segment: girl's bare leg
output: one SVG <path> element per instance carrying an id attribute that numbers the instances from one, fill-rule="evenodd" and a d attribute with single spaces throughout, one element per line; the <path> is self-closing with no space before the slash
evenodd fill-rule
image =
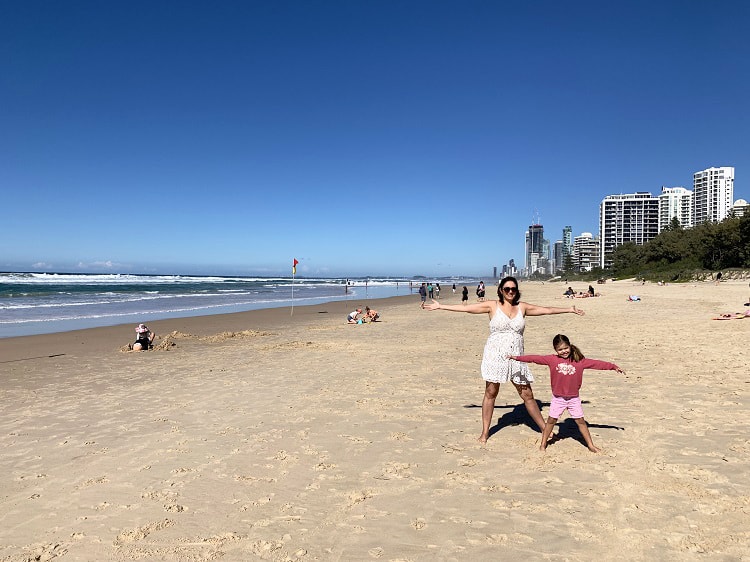
<path id="1" fill-rule="evenodd" d="M 499 383 L 495 383 L 486 381 L 486 386 L 482 404 L 482 432 L 478 439 L 479 443 L 486 443 L 489 436 L 489 431 L 494 411 L 495 402 L 499 389 Z"/>
<path id="2" fill-rule="evenodd" d="M 543 434 L 540 446 L 540 451 L 546 451 L 547 443 L 558 420 L 557 418 L 553 418 L 550 416 L 548 418 L 543 431 Z"/>
<path id="3" fill-rule="evenodd" d="M 585 441 L 587 446 L 590 451 L 595 453 L 600 452 L 600 449 L 593 444 L 592 438 L 589 430 L 584 418 L 576 418 L 575 421 Z"/>
<path id="4" fill-rule="evenodd" d="M 540 431 L 544 432 L 546 424 L 542 416 L 538 405 L 534 397 L 532 387 L 528 384 L 519 384 L 513 383 L 519 395 L 523 400 L 528 413 L 533 420 L 538 426 Z"/>

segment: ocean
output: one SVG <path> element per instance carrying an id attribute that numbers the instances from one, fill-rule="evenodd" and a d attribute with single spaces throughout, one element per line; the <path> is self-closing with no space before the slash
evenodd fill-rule
<path id="1" fill-rule="evenodd" d="M 372 278 L 367 279 L 226 277 L 211 276 L 99 274 L 36 273 L 0 273 L 0 338 L 60 332 L 86 328 L 153 321 L 160 319 L 226 313 L 285 306 L 317 304 L 337 300 L 351 300 L 361 304 L 370 299 L 407 295 L 415 291 L 424 279 L 412 280 L 413 290 L 408 279 Z M 468 280 L 437 280 L 445 291 L 454 283 L 468 284 Z"/>

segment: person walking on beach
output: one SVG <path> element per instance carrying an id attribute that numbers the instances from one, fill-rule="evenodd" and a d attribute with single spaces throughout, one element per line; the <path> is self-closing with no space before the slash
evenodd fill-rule
<path id="1" fill-rule="evenodd" d="M 462 304 L 465 305 L 468 303 L 468 290 L 467 286 L 465 286 L 463 287 L 462 296 Z"/>
<path id="2" fill-rule="evenodd" d="M 500 383 L 512 382 L 523 402 L 527 411 L 542 433 L 545 428 L 545 422 L 533 394 L 531 384 L 534 379 L 526 364 L 508 360 L 508 355 L 523 355 L 523 337 L 526 316 L 536 316 L 569 313 L 584 315 L 584 311 L 573 306 L 564 308 L 544 307 L 522 302 L 516 278 L 508 276 L 502 279 L 498 287 L 498 300 L 485 301 L 463 306 L 444 305 L 438 302 L 422 305 L 425 310 L 442 310 L 480 314 L 487 313 L 490 320 L 490 334 L 486 342 L 481 367 L 481 373 L 485 383 L 485 389 L 482 405 L 482 432 L 478 439 L 482 444 L 487 441 Z"/>
<path id="3" fill-rule="evenodd" d="M 614 363 L 598 360 L 585 358 L 581 350 L 571 343 L 568 337 L 562 334 L 557 334 L 553 339 L 553 347 L 556 354 L 542 356 L 534 355 L 509 355 L 509 360 L 549 366 L 550 372 L 550 381 L 552 389 L 552 399 L 539 450 L 546 451 L 547 442 L 561 414 L 566 410 L 575 421 L 588 448 L 592 452 L 600 452 L 599 448 L 594 445 L 585 419 L 579 394 L 584 369 L 613 370 L 625 375 L 624 371 Z"/>
<path id="4" fill-rule="evenodd" d="M 419 292 L 421 301 L 421 304 L 423 307 L 426 300 L 427 294 L 426 283 L 423 282 L 419 288 Z"/>

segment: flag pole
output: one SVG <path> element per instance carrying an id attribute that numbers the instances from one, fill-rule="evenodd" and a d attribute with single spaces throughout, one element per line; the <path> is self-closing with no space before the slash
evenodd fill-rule
<path id="1" fill-rule="evenodd" d="M 292 270 L 293 276 L 291 294 L 291 298 L 292 300 L 290 316 L 293 316 L 294 308 L 294 285 L 296 273 L 296 265 L 300 262 L 295 258 L 293 258 L 293 265 Z"/>

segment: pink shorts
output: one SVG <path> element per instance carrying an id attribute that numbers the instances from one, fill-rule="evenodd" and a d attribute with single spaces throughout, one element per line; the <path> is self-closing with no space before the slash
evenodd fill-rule
<path id="1" fill-rule="evenodd" d="M 571 417 L 575 419 L 584 417 L 581 401 L 579 397 L 566 398 L 553 396 L 550 404 L 549 412 L 549 416 L 553 418 L 558 419 L 563 412 L 567 409 Z"/>

